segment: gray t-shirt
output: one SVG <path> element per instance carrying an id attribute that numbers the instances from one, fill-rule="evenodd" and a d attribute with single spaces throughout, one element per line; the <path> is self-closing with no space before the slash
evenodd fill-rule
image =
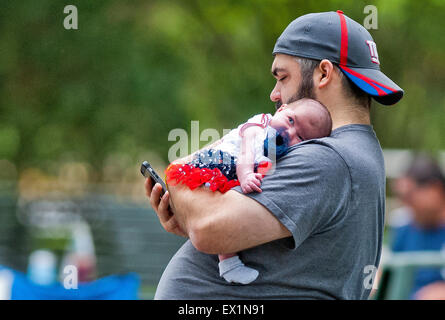
<path id="1" fill-rule="evenodd" d="M 217 256 L 198 252 L 188 240 L 170 261 L 163 274 L 157 288 L 155 299 L 367 299 L 370 292 L 369 275 L 379 263 L 383 233 L 385 201 L 385 181 L 384 162 L 381 147 L 371 126 L 354 124 L 341 127 L 333 131 L 330 137 L 306 141 L 290 148 L 289 152 L 277 161 L 275 172 L 263 178 L 262 193 L 245 194 L 263 205 L 291 232 L 292 236 L 239 252 L 240 259 L 247 265 L 259 271 L 259 277 L 249 285 L 231 284 L 219 277 Z"/>

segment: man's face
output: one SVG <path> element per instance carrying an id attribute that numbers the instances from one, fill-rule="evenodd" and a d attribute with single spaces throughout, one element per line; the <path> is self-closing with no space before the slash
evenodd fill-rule
<path id="1" fill-rule="evenodd" d="M 277 109 L 283 104 L 289 104 L 303 98 L 309 98 L 316 99 L 313 89 L 313 81 L 312 77 L 303 80 L 302 77 L 299 64 L 294 56 L 283 54 L 276 54 L 271 69 L 272 74 L 276 80 L 276 84 L 271 93 L 270 96 L 271 101 L 275 103 Z"/>

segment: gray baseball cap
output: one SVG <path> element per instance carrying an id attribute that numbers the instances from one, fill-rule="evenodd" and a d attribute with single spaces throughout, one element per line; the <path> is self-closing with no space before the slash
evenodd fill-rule
<path id="1" fill-rule="evenodd" d="M 369 94 L 378 102 L 385 105 L 393 105 L 402 98 L 404 91 L 381 71 L 376 45 L 370 33 L 360 24 L 346 16 L 342 11 L 313 13 L 302 16 L 292 21 L 277 40 L 272 54 L 280 53 L 318 60 L 327 59 L 336 64 L 349 79 L 362 90 Z"/>

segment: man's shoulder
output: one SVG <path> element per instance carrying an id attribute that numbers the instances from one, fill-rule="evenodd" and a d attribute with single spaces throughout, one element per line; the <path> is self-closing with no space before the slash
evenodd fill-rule
<path id="1" fill-rule="evenodd" d="M 308 160 L 312 158 L 313 165 L 327 166 L 331 168 L 340 167 L 345 167 L 358 178 L 363 174 L 370 173 L 377 174 L 380 180 L 384 174 L 384 164 L 383 153 L 379 143 L 375 135 L 368 126 L 360 126 L 356 125 L 345 128 L 341 131 L 332 136 L 305 141 L 290 148 L 289 154 L 293 157 Z"/>
<path id="2" fill-rule="evenodd" d="M 349 188 L 352 182 L 350 170 L 347 164 L 338 152 L 328 145 L 318 143 L 300 144 L 292 149 L 285 155 L 278 160 L 276 164 L 276 179 L 289 181 L 293 184 L 306 185 L 310 184 L 317 187 L 321 193 L 328 189 L 344 190 Z"/>
<path id="3" fill-rule="evenodd" d="M 306 166 L 311 166 L 329 169 L 340 168 L 347 169 L 347 164 L 344 158 L 338 150 L 324 138 L 320 139 L 316 139 L 303 142 L 290 148 L 289 151 L 282 159 L 288 162 L 305 163 Z"/>

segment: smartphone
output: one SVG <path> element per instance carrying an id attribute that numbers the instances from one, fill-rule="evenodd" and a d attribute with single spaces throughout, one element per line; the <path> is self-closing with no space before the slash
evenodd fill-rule
<path id="1" fill-rule="evenodd" d="M 142 175 L 147 178 L 151 178 L 153 187 L 155 183 L 158 183 L 162 186 L 161 197 L 164 195 L 167 190 L 166 186 L 164 182 L 159 176 L 149 163 L 147 161 L 143 161 L 143 162 L 140 169 Z"/>

